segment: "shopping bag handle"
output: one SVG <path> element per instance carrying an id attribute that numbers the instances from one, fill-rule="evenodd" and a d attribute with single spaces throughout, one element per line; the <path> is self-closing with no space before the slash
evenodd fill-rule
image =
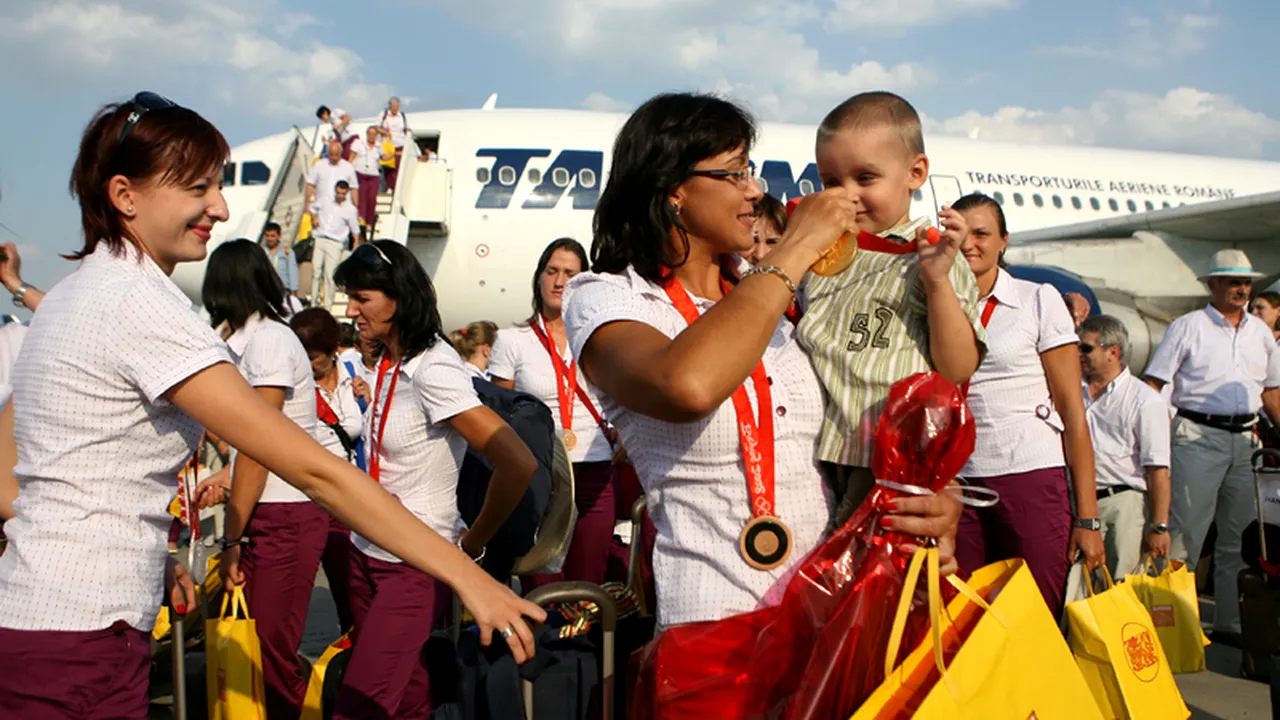
<path id="1" fill-rule="evenodd" d="M 231 619 L 249 619 L 249 615 L 247 607 L 247 602 L 244 592 L 244 585 L 235 585 L 233 592 L 229 594 L 224 593 L 219 618 L 227 618 L 228 603 L 230 603 L 232 610 Z"/>
<path id="2" fill-rule="evenodd" d="M 1150 553 L 1147 553 L 1144 559 L 1143 570 L 1143 574 L 1152 577 L 1160 577 L 1172 573 L 1173 570 L 1172 563 L 1168 558 L 1164 558 L 1164 566 L 1163 570 L 1160 569 L 1156 560 Z"/>
<path id="3" fill-rule="evenodd" d="M 1087 591 L 1090 598 L 1097 594 L 1094 588 L 1092 576 L 1094 571 L 1101 570 L 1106 583 L 1105 591 L 1114 588 L 1114 581 L 1105 563 L 1103 563 L 1093 570 L 1086 569 L 1083 574 Z"/>

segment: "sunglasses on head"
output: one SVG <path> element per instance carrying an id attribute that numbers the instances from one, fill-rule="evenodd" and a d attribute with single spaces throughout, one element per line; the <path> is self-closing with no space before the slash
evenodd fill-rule
<path id="1" fill-rule="evenodd" d="M 366 242 L 357 246 L 352 252 L 352 257 L 372 267 L 379 267 L 385 263 L 388 266 L 394 265 L 383 251 L 375 244 L 371 242 Z"/>
<path id="2" fill-rule="evenodd" d="M 130 101 L 131 111 L 120 133 L 116 147 L 117 152 L 132 130 L 148 112 L 181 107 L 172 101 L 156 93 L 143 91 L 136 94 L 134 98 Z"/>

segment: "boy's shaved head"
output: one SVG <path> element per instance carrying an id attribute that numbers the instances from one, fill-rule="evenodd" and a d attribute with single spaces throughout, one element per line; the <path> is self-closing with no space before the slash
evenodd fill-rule
<path id="1" fill-rule="evenodd" d="M 907 153 L 914 156 L 925 152 L 920 117 L 910 103 L 898 95 L 882 90 L 855 95 L 834 108 L 823 120 L 817 132 L 817 142 L 821 144 L 838 133 L 847 130 L 862 130 L 881 127 L 891 128 L 900 136 Z"/>

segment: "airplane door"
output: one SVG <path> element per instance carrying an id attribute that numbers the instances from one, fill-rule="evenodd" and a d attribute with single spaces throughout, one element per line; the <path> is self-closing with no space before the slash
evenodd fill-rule
<path id="1" fill-rule="evenodd" d="M 914 192 L 912 198 L 910 216 L 912 218 L 927 217 L 932 219 L 935 225 L 937 224 L 936 209 L 933 196 L 933 190 L 927 182 L 924 186 Z"/>
<path id="2" fill-rule="evenodd" d="M 964 194 L 959 180 L 956 176 L 932 174 L 929 183 L 933 191 L 934 201 L 934 215 L 936 220 L 936 213 L 942 206 L 952 204 Z"/>

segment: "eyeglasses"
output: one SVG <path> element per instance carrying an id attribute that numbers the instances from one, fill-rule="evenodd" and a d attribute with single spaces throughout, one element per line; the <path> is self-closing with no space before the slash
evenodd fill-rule
<path id="1" fill-rule="evenodd" d="M 394 265 L 383 251 L 375 244 L 371 242 L 366 242 L 357 246 L 352 252 L 352 257 L 364 263 L 373 267 L 379 267 L 384 263 L 388 266 Z"/>
<path id="2" fill-rule="evenodd" d="M 718 179 L 732 179 L 737 186 L 741 189 L 745 189 L 749 187 L 751 183 L 755 181 L 755 173 L 756 167 L 754 162 L 748 162 L 748 169 L 742 170 L 712 169 L 713 170 L 694 170 L 689 173 L 692 176 L 706 177 Z"/>
<path id="3" fill-rule="evenodd" d="M 148 112 L 152 111 L 176 108 L 181 107 L 172 101 L 156 93 L 143 91 L 136 94 L 130 103 L 132 109 L 121 131 L 115 150 L 118 151 L 132 130 Z"/>
<path id="4" fill-rule="evenodd" d="M 1108 347 L 1112 347 L 1115 345 L 1100 344 L 1096 345 L 1085 343 L 1078 344 L 1079 352 L 1083 355 L 1091 354 L 1094 350 L 1100 348 L 1104 349 Z"/>

